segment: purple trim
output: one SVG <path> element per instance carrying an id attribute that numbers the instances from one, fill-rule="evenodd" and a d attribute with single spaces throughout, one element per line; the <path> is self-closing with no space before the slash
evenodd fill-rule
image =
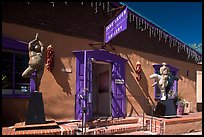
<path id="1" fill-rule="evenodd" d="M 3 37 L 2 38 L 2 48 L 15 50 L 28 52 L 26 51 L 28 51 L 28 46 L 27 48 L 28 43 L 25 43 L 15 40 Z"/>
<path id="2" fill-rule="evenodd" d="M 87 95 L 86 91 L 87 92 L 86 90 L 87 78 L 86 76 L 87 72 L 86 73 L 87 69 L 86 71 L 87 67 L 87 54 L 86 53 L 88 52 L 84 51 L 84 79 L 83 88 L 84 88 L 82 92 L 83 92 L 83 96 L 86 97 L 88 97 L 85 95 Z M 87 105 L 85 100 L 83 100 L 83 107 L 88 109 L 87 110 L 87 112 L 89 108 L 87 108 Z M 87 115 L 85 115 L 83 120 L 86 121 L 87 119 Z"/>
<path id="3" fill-rule="evenodd" d="M 36 89 L 35 81 L 34 80 L 30 78 L 30 92 L 34 92 Z M 31 75 L 36 76 L 36 72 L 35 72 Z"/>
<path id="4" fill-rule="evenodd" d="M 81 110 L 82 100 L 80 98 L 80 94 L 81 94 L 84 87 L 83 82 L 84 84 L 84 69 L 83 71 L 84 67 L 84 53 L 76 53 L 75 56 L 77 57 L 76 60 L 76 89 L 75 104 L 75 119 L 79 120 L 82 119 L 82 108 Z"/>
<path id="5" fill-rule="evenodd" d="M 13 93 L 14 95 L 15 85 L 15 66 L 16 68 L 15 63 L 16 65 L 15 60 L 15 52 L 14 50 L 13 59 L 13 63 L 12 61 L 13 65 L 13 75 L 12 79 L 13 83 Z"/>

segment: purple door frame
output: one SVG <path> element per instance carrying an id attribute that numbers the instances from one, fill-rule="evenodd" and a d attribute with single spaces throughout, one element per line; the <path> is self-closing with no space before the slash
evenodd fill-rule
<path id="1" fill-rule="evenodd" d="M 126 100 L 125 79 L 125 64 L 127 60 L 113 53 L 107 52 L 106 50 L 100 49 L 102 50 L 91 50 L 73 51 L 73 52 L 76 57 L 76 87 L 75 108 L 75 119 L 79 120 L 82 119 L 82 110 L 81 106 L 86 106 L 87 108 L 86 121 L 88 121 L 92 119 L 92 102 L 92 98 L 89 98 L 87 100 L 82 100 L 80 99 L 80 95 L 85 95 L 86 93 L 89 94 L 88 97 L 91 97 L 92 93 L 92 59 L 96 60 L 94 61 L 99 61 L 108 62 L 112 64 L 112 78 L 111 97 L 112 117 L 125 117 L 126 115 Z M 88 91 L 84 93 L 83 91 Z"/>

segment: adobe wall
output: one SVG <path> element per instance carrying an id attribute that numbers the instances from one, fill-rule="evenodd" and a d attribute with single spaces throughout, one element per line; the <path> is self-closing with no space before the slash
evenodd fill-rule
<path id="1" fill-rule="evenodd" d="M 2 35 L 6 37 L 27 42 L 31 41 L 34 37 L 37 32 L 39 33 L 39 37 L 47 48 L 48 44 L 52 44 L 54 48 L 54 68 L 52 72 L 50 72 L 45 68 L 41 83 L 40 89 L 43 95 L 44 107 L 46 118 L 50 118 L 58 120 L 70 120 L 75 118 L 75 93 L 76 73 L 75 71 L 76 65 L 75 55 L 71 52 L 75 50 L 80 50 L 95 49 L 87 44 L 96 42 L 92 40 L 74 37 L 41 30 L 13 24 L 2 22 Z M 180 79 L 178 83 L 178 90 L 183 96 L 187 100 L 193 102 L 193 111 L 196 111 L 196 104 L 195 83 L 196 65 L 194 64 L 177 60 L 137 51 L 113 45 L 117 49 L 111 52 L 116 52 L 128 60 L 126 67 L 126 84 L 127 106 L 127 116 L 132 116 L 142 114 L 142 109 L 147 113 L 151 113 L 151 104 L 155 104 L 154 97 L 154 88 L 149 85 L 154 84 L 154 80 L 150 80 L 149 77 L 154 71 L 152 64 L 156 63 L 161 63 L 164 61 L 169 64 L 179 69 L 178 75 Z M 142 65 L 142 78 L 139 82 L 136 80 L 135 65 L 137 61 L 140 61 Z M 66 73 L 61 71 L 62 68 L 66 68 L 71 69 L 72 73 Z M 148 96 L 149 98 L 149 102 L 142 103 Z M 188 76 L 186 75 L 188 70 Z M 2 110 L 3 113 L 6 110 Z"/>

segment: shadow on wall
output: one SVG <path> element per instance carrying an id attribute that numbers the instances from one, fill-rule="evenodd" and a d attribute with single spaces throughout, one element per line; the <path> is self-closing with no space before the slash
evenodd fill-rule
<path id="1" fill-rule="evenodd" d="M 69 97 L 71 94 L 71 90 L 70 85 L 68 81 L 70 81 L 70 77 L 67 72 L 63 72 L 62 69 L 62 68 L 66 68 L 65 67 L 62 62 L 60 58 L 56 58 L 55 56 L 54 67 L 54 71 L 51 71 L 51 72 L 55 79 L 57 83 L 63 90 L 63 92 L 65 92 Z M 56 63 L 57 61 L 57 65 Z"/>
<path id="2" fill-rule="evenodd" d="M 140 81 L 137 81 L 131 73 L 135 74 L 136 72 L 135 68 L 130 60 L 128 56 L 127 55 L 128 63 L 127 67 L 126 76 L 129 78 L 126 81 L 127 85 L 126 87 L 127 89 L 138 103 L 139 103 L 140 107 L 143 109 L 146 114 L 150 114 L 151 112 L 151 105 L 155 105 L 150 96 L 148 92 L 148 85 L 147 80 L 142 70 L 141 75 L 142 77 Z M 137 110 L 135 109 L 134 108 L 134 104 L 130 103 L 131 107 L 131 112 L 130 112 L 131 114 L 133 110 L 132 109 L 138 114 Z M 130 101 L 128 98 L 127 100 L 130 102 Z"/>

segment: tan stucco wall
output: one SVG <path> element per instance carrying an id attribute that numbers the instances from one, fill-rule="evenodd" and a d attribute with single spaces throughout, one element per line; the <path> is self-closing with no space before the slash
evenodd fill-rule
<path id="1" fill-rule="evenodd" d="M 76 65 L 75 57 L 72 51 L 77 50 L 81 50 L 94 49 L 87 44 L 94 42 L 96 42 L 91 40 L 73 37 L 55 33 L 31 28 L 26 27 L 2 22 L 2 35 L 6 37 L 27 42 L 31 41 L 34 37 L 38 31 L 40 38 L 46 47 L 50 44 L 52 44 L 54 48 L 54 68 L 51 74 L 46 68 L 41 82 L 40 91 L 42 91 L 46 118 L 52 118 L 58 120 L 65 120 L 74 119 L 75 113 L 75 90 L 76 74 L 75 69 Z M 126 78 L 127 110 L 127 116 L 132 116 L 142 114 L 142 109 L 147 113 L 151 112 L 150 105 L 155 104 L 154 97 L 154 88 L 150 86 L 155 81 L 148 78 L 154 71 L 152 64 L 156 63 L 161 63 L 164 61 L 169 64 L 179 69 L 178 75 L 180 79 L 178 83 L 178 90 L 183 96 L 187 100 L 193 102 L 193 111 L 196 111 L 196 86 L 195 82 L 196 78 L 196 64 L 189 63 L 173 59 L 163 57 L 116 46 L 112 45 L 116 48 L 115 52 L 128 60 L 126 67 Z M 137 61 L 141 62 L 143 71 L 142 72 L 142 78 L 139 82 L 136 80 L 135 65 Z M 62 68 L 67 68 L 73 71 L 70 73 L 66 73 L 61 71 Z M 149 103 L 142 103 L 146 97 L 149 97 Z M 189 73 L 189 77 L 186 74 L 187 69 Z"/>

